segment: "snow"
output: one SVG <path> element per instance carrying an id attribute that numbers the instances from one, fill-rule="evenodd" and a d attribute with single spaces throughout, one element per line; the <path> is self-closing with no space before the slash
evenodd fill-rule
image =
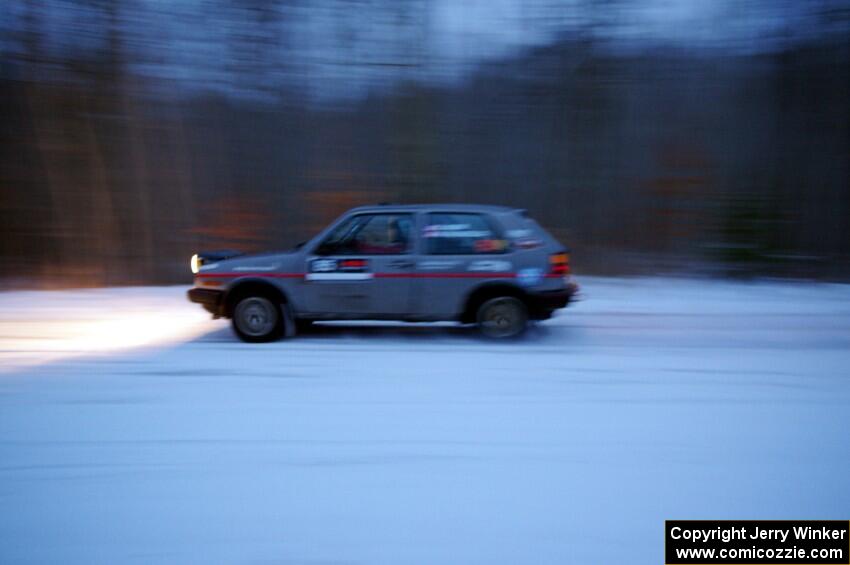
<path id="1" fill-rule="evenodd" d="M 488 343 L 468 329 L 444 325 L 326 325 L 292 340 L 260 345 L 238 343 L 224 321 L 212 321 L 176 287 L 0 294 L 0 563 L 388 563 L 663 563 L 664 519 L 846 519 L 850 501 L 850 409 L 850 286 L 777 282 L 737 283 L 698 280 L 581 278 L 585 299 L 515 343 Z"/>
<path id="2" fill-rule="evenodd" d="M 132 288 L 88 289 L 72 291 L 37 291 L 0 293 L 0 367 L 0 373 L 25 365 L 49 362 L 71 357 L 107 354 L 127 349 L 166 344 L 199 336 L 210 329 L 209 315 L 187 303 L 184 287 L 160 287 L 156 288 Z"/>

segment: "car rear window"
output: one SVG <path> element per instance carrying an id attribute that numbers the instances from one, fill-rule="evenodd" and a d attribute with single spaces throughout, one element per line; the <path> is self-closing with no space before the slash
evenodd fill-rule
<path id="1" fill-rule="evenodd" d="M 427 225 L 424 229 L 423 237 L 426 244 L 426 253 L 438 255 L 459 255 L 505 253 L 507 245 L 484 215 L 471 213 L 430 213 L 428 217 Z"/>

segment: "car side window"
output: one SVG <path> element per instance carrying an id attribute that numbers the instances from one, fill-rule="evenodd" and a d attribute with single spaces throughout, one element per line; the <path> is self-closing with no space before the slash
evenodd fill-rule
<path id="1" fill-rule="evenodd" d="M 470 213 L 430 213 L 428 217 L 428 222 L 424 230 L 423 237 L 426 243 L 426 250 L 427 254 L 443 255 L 450 254 L 459 255 L 504 253 L 507 248 L 507 242 L 498 235 L 489 222 L 483 215 Z"/>
<path id="2" fill-rule="evenodd" d="M 329 234 L 316 250 L 319 255 L 363 255 L 386 254 L 401 254 L 408 253 L 410 249 L 410 237 L 412 229 L 412 219 L 410 214 L 396 214 L 382 213 L 380 214 L 361 214 L 353 217 L 341 224 Z"/>

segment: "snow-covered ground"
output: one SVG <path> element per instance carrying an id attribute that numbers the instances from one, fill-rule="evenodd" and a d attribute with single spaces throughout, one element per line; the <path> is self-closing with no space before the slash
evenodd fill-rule
<path id="1" fill-rule="evenodd" d="M 213 321 L 185 299 L 182 287 L 0 294 L 0 563 L 126 564 L 179 563 L 381 563 L 663 564 L 663 520 L 693 518 L 848 519 L 850 499 L 850 285 L 736 283 L 665 279 L 583 279 L 585 300 L 538 327 L 519 343 L 489 343 L 463 328 L 441 326 L 323 327 L 310 335 L 262 346 L 236 342 L 225 321 Z"/>

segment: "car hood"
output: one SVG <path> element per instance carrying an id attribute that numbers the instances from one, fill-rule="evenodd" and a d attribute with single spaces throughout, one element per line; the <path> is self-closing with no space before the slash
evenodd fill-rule
<path id="1" fill-rule="evenodd" d="M 241 254 L 207 262 L 200 268 L 201 272 L 242 271 L 247 273 L 254 272 L 277 272 L 289 269 L 296 263 L 298 254 L 294 251 L 286 252 L 270 252 L 246 254 Z"/>

